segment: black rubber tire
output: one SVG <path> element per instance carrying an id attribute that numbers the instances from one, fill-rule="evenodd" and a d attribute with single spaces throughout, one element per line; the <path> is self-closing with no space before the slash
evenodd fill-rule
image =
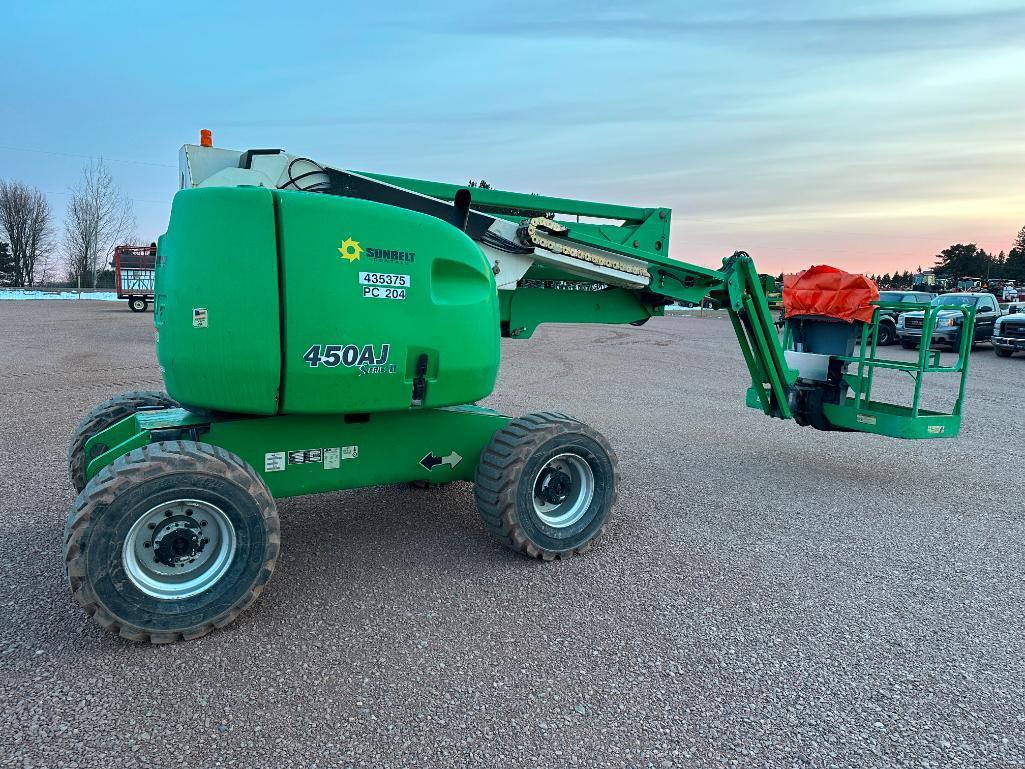
<path id="1" fill-rule="evenodd" d="M 64 553 L 69 583 L 76 601 L 98 625 L 129 640 L 163 643 L 194 639 L 229 624 L 244 610 L 253 604 L 265 589 L 274 570 L 280 547 L 280 528 L 275 502 L 262 478 L 242 459 L 218 446 L 190 441 L 154 443 L 134 450 L 103 469 L 79 495 L 69 513 L 65 533 Z M 149 596 L 136 588 L 126 573 L 122 561 L 122 543 L 135 520 L 163 501 L 186 498 L 215 503 L 233 523 L 236 539 L 235 554 L 225 575 L 208 589 L 187 599 L 169 600 Z"/>
<path id="2" fill-rule="evenodd" d="M 82 491 L 86 484 L 86 467 L 85 444 L 90 437 L 145 407 L 166 408 L 179 407 L 178 403 L 165 393 L 156 391 L 130 391 L 113 397 L 95 407 L 82 418 L 76 427 L 69 442 L 67 457 L 70 478 L 77 493 Z"/>
<path id="3" fill-rule="evenodd" d="M 1013 356 L 1013 350 L 1009 350 L 994 346 L 994 352 L 998 357 L 1007 358 Z"/>
<path id="4" fill-rule="evenodd" d="M 914 349 L 918 346 L 913 342 L 908 340 L 902 339 L 900 343 L 902 348 L 906 350 Z"/>
<path id="5" fill-rule="evenodd" d="M 481 455 L 475 474 L 475 501 L 486 527 L 506 547 L 534 558 L 546 560 L 568 557 L 586 552 L 603 532 L 610 512 L 615 504 L 619 482 L 618 459 L 606 439 L 595 430 L 566 415 L 548 412 L 527 415 L 514 420 L 495 434 Z M 553 529 L 536 516 L 533 504 L 531 484 L 536 473 L 551 457 L 568 450 L 588 462 L 594 477 L 595 487 L 591 503 L 579 521 L 564 529 Z"/>
<path id="6" fill-rule="evenodd" d="M 138 297 L 134 297 L 128 300 L 129 306 L 132 311 L 138 313 L 145 312 L 148 306 L 148 301 L 144 298 Z"/>
<path id="7" fill-rule="evenodd" d="M 893 344 L 897 339 L 895 326 L 891 322 L 881 321 L 879 325 L 878 338 L 877 342 L 878 346 L 888 346 Z"/>

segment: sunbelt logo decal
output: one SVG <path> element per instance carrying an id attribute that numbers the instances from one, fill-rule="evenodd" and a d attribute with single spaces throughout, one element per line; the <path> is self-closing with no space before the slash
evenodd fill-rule
<path id="1" fill-rule="evenodd" d="M 350 344 L 344 345 L 338 344 L 315 344 L 310 347 L 302 357 L 312 369 L 322 365 L 328 368 L 334 368 L 340 366 L 357 370 L 361 376 L 365 374 L 386 374 L 395 373 L 397 369 L 396 364 L 388 362 L 391 344 L 371 344 L 360 345 Z"/>
<path id="2" fill-rule="evenodd" d="M 363 248 L 360 243 L 351 237 L 347 237 L 338 248 L 341 258 L 351 263 L 360 259 L 362 255 L 374 261 L 396 263 L 412 263 L 415 259 L 415 252 L 400 250 L 367 246 Z"/>
<path id="3" fill-rule="evenodd" d="M 349 237 L 343 241 L 338 249 L 341 255 L 341 258 L 346 260 L 350 263 L 359 259 L 363 250 L 358 242 Z"/>

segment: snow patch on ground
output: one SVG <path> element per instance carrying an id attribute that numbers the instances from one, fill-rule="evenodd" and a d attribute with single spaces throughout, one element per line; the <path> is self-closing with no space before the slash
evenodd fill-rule
<path id="1" fill-rule="evenodd" d="M 77 291 L 62 291 L 12 290 L 0 289 L 0 300 L 34 300 L 65 299 L 72 300 L 80 298 L 84 300 L 119 301 L 115 292 L 83 292 L 80 297 Z"/>

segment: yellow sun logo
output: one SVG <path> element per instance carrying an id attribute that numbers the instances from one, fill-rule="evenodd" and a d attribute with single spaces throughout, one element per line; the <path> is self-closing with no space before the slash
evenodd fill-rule
<path id="1" fill-rule="evenodd" d="M 349 236 L 341 245 L 338 249 L 342 258 L 352 262 L 359 259 L 363 250 L 357 241 L 355 241 Z"/>

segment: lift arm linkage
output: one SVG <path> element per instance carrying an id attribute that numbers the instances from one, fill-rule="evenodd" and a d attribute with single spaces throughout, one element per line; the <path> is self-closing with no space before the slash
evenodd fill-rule
<path id="1" fill-rule="evenodd" d="M 752 390 L 762 411 L 770 416 L 788 419 L 793 417 L 788 401 L 788 389 L 797 378 L 797 372 L 789 367 L 769 307 L 762 277 L 757 273 L 752 258 L 745 252 L 739 251 L 724 260 L 721 270 L 714 271 L 680 262 L 651 267 L 652 281 L 651 290 L 676 299 L 694 302 L 695 286 L 699 286 L 700 297 L 709 294 L 727 310 L 751 378 Z"/>

